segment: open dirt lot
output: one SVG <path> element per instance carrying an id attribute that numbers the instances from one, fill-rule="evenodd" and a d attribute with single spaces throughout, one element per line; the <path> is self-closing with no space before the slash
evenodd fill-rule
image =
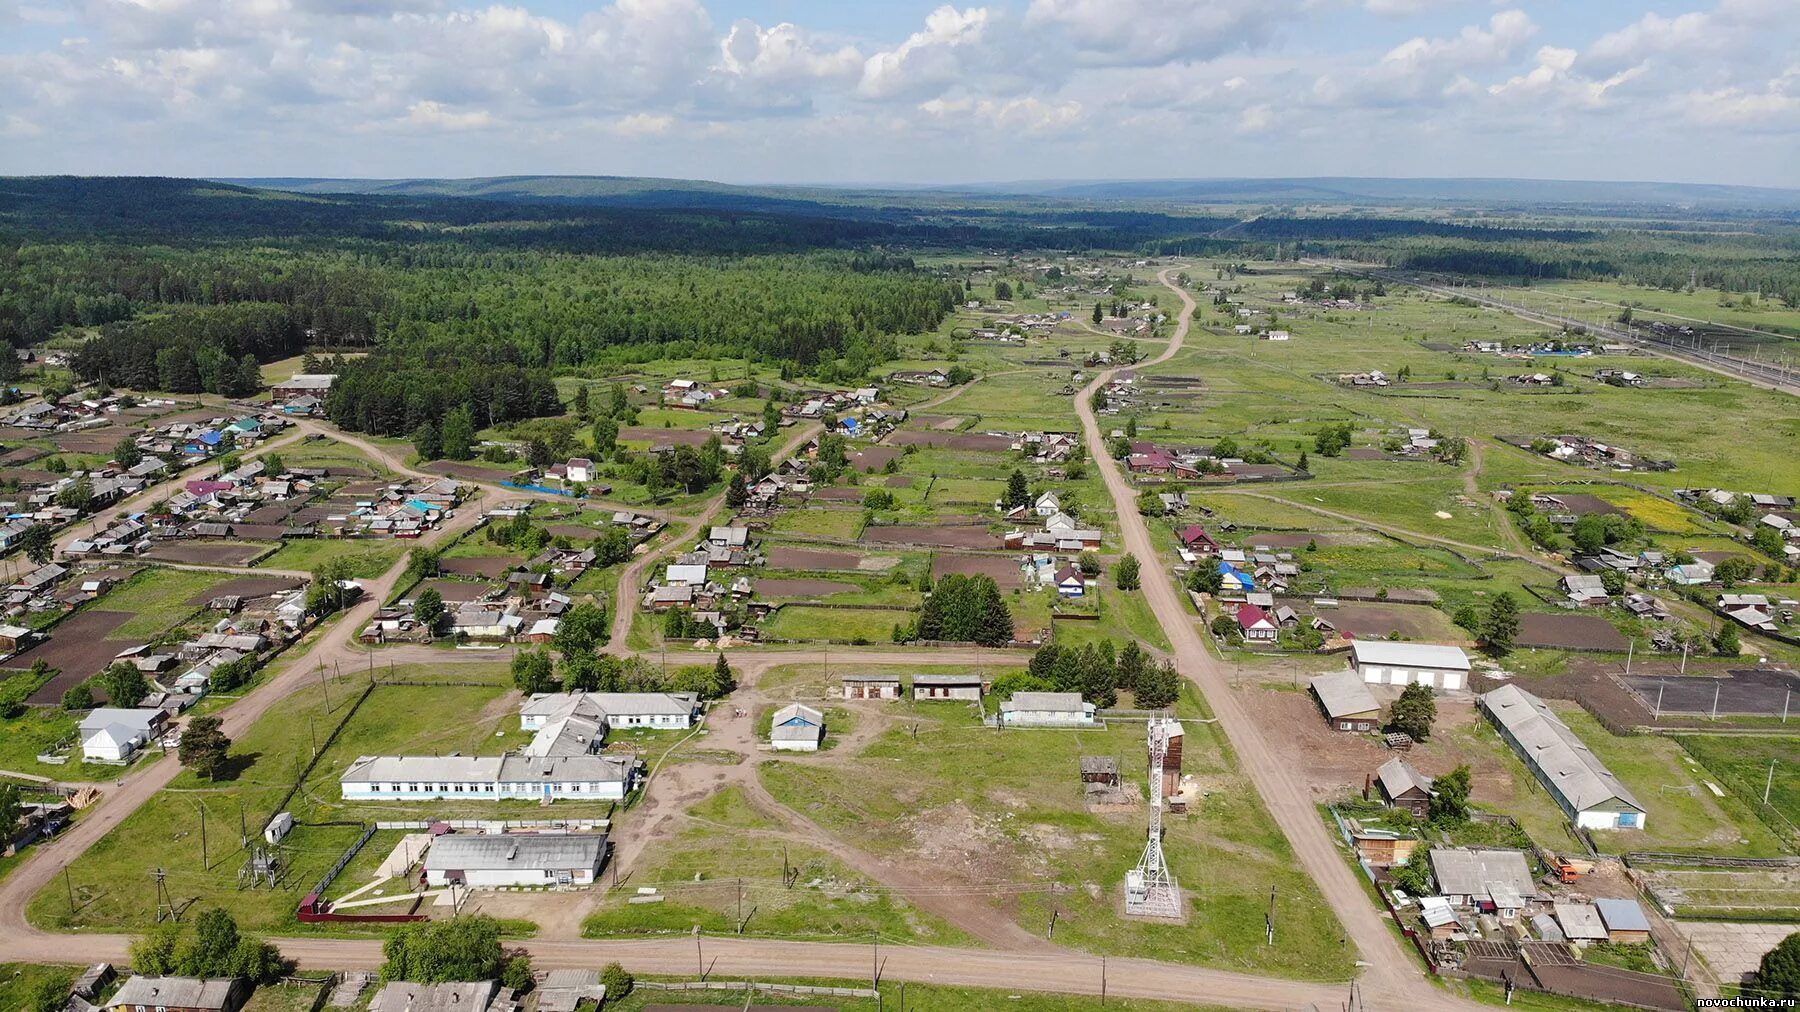
<path id="1" fill-rule="evenodd" d="M 774 579 L 758 579 L 754 581 L 756 596 L 760 599 L 797 599 L 808 600 L 821 598 L 840 593 L 853 592 L 861 589 L 857 585 L 833 581 L 813 579 Z"/>
<path id="2" fill-rule="evenodd" d="M 568 537 L 579 542 L 588 541 L 598 536 L 600 532 L 599 528 L 576 524 L 559 524 L 546 526 L 546 530 L 552 537 Z"/>
<path id="3" fill-rule="evenodd" d="M 169 542 L 157 545 L 145 553 L 144 558 L 193 565 L 210 565 L 243 566 L 278 546 L 271 543 L 181 542 Z"/>
<path id="4" fill-rule="evenodd" d="M 463 480 L 487 482 L 497 482 L 509 479 L 514 472 L 511 468 L 496 466 L 486 466 L 464 462 L 439 460 L 423 465 L 423 470 Z"/>
<path id="5" fill-rule="evenodd" d="M 1394 633 L 1411 640 L 1452 641 L 1466 640 L 1466 635 L 1456 630 L 1442 612 L 1432 608 L 1411 605 L 1355 603 L 1342 605 L 1334 609 L 1318 609 L 1316 613 L 1331 621 L 1341 631 L 1365 638 L 1383 638 Z"/>
<path id="6" fill-rule="evenodd" d="M 1010 450 L 1012 443 L 1011 437 L 981 433 L 955 433 L 932 431 L 899 430 L 888 436 L 888 442 L 896 446 L 917 445 L 968 451 L 1005 452 Z"/>
<path id="7" fill-rule="evenodd" d="M 1604 620 L 1593 616 L 1569 614 L 1527 613 L 1521 616 L 1520 629 L 1515 641 L 1520 646 L 1599 651 L 1626 651 L 1629 642 L 1616 628 Z"/>
<path id="8" fill-rule="evenodd" d="M 74 453 L 108 453 L 127 432 L 117 427 L 109 425 L 79 432 L 59 433 L 51 437 L 51 441 L 62 451 Z"/>
<path id="9" fill-rule="evenodd" d="M 913 477 L 904 475 L 893 475 L 886 478 L 884 486 L 891 489 L 911 488 L 915 486 Z"/>
<path id="10" fill-rule="evenodd" d="M 887 544 L 909 544 L 956 548 L 995 549 L 1003 547 L 1002 539 L 980 527 L 963 527 L 871 526 L 864 531 L 863 540 L 870 543 Z"/>
<path id="11" fill-rule="evenodd" d="M 1778 716 L 1791 701 L 1789 694 L 1800 687 L 1800 677 L 1790 672 L 1772 669 L 1733 669 L 1724 677 L 1635 675 L 1621 679 L 1647 707 L 1656 708 L 1659 699 L 1661 713 L 1709 714 L 1713 712 L 1716 692 L 1717 711 L 1721 714 L 1765 716 Z"/>
<path id="12" fill-rule="evenodd" d="M 1627 511 L 1616 505 L 1591 494 L 1578 494 L 1556 493 L 1556 497 L 1562 502 L 1569 512 L 1579 516 L 1593 514 L 1617 515 L 1623 517 L 1629 515 Z"/>
<path id="13" fill-rule="evenodd" d="M 46 456 L 46 452 L 36 447 L 23 446 L 9 450 L 0 456 L 0 466 L 12 467 L 24 464 L 40 458 Z"/>
<path id="14" fill-rule="evenodd" d="M 856 451 L 848 455 L 848 463 L 855 470 L 869 472 L 880 470 L 889 462 L 901 456 L 901 450 L 894 446 L 871 446 Z"/>
<path id="15" fill-rule="evenodd" d="M 509 572 L 518 564 L 515 558 L 508 556 L 480 556 L 442 559 L 440 568 L 446 574 L 491 578 L 502 576 Z"/>
<path id="16" fill-rule="evenodd" d="M 1305 534 L 1252 532 L 1241 539 L 1241 544 L 1247 547 L 1283 550 L 1304 548 L 1309 542 L 1315 541 L 1322 546 L 1332 543 L 1328 537 Z"/>
<path id="17" fill-rule="evenodd" d="M 496 584 L 457 580 L 427 580 L 422 583 L 418 590 L 432 589 L 437 591 L 444 602 L 459 603 L 477 600 L 495 588 Z"/>
<path id="18" fill-rule="evenodd" d="M 39 658 L 60 672 L 29 698 L 28 703 L 43 705 L 56 704 L 64 692 L 102 670 L 122 651 L 140 644 L 140 641 L 106 639 L 110 632 L 132 617 L 131 613 L 90 609 L 75 615 L 58 624 L 52 631 L 49 639 L 14 657 L 8 663 L 11 667 L 30 668 Z"/>
<path id="19" fill-rule="evenodd" d="M 933 557 L 932 574 L 934 581 L 947 574 L 984 575 L 991 576 L 1002 590 L 1018 589 L 1024 586 L 1023 575 L 1018 562 L 1011 557 L 970 555 L 939 553 Z"/>
<path id="20" fill-rule="evenodd" d="M 775 546 L 766 550 L 767 563 L 770 568 L 789 570 L 856 571 L 864 568 L 861 557 L 849 553 L 781 546 Z"/>
<path id="21" fill-rule="evenodd" d="M 700 446 L 705 444 L 714 433 L 704 429 L 694 429 L 654 428 L 639 426 L 630 426 L 620 429 L 618 437 L 621 441 L 632 441 L 647 442 L 653 445 L 658 444 Z"/>
<path id="22" fill-rule="evenodd" d="M 827 501 L 860 502 L 865 493 L 862 489 L 853 487 L 823 487 L 816 488 L 809 494 L 809 498 L 818 500 Z"/>
<path id="23" fill-rule="evenodd" d="M 213 587 L 189 599 L 188 604 L 198 606 L 220 597 L 235 595 L 247 598 L 260 597 L 287 590 L 300 585 L 300 581 L 284 577 L 273 577 L 248 576 L 232 579 Z"/>

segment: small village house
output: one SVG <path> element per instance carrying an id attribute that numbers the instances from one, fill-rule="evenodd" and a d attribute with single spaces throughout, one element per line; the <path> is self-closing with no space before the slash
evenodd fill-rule
<path id="1" fill-rule="evenodd" d="M 1337 730 L 1352 733 L 1368 733 L 1380 725 L 1380 705 L 1355 673 L 1345 670 L 1315 677 L 1308 684 L 1330 726 Z"/>
<path id="2" fill-rule="evenodd" d="M 240 978 L 204 978 L 135 976 L 127 979 L 104 1008 L 121 1012 L 236 1012 L 246 1004 L 253 989 L 249 982 Z"/>
<path id="3" fill-rule="evenodd" d="M 454 884 L 477 888 L 564 887 L 593 885 L 610 847 L 605 833 L 529 834 L 480 834 L 452 833 L 435 837 L 425 855 L 423 864 L 427 886 L 438 887 Z"/>
<path id="4" fill-rule="evenodd" d="M 820 710 L 794 702 L 779 709 L 771 717 L 770 746 L 779 751 L 817 751 L 821 746 L 825 732 L 824 714 Z"/>
<path id="5" fill-rule="evenodd" d="M 453 982 L 430 984 L 397 981 L 388 983 L 377 992 L 368 1007 L 368 1012 L 490 1012 L 503 1006 L 499 1000 L 500 986 L 496 980 L 477 982 Z"/>
<path id="6" fill-rule="evenodd" d="M 1353 846 L 1359 858 L 1372 867 L 1388 867 L 1407 864 L 1420 841 L 1411 834 L 1353 819 L 1348 826 Z"/>
<path id="7" fill-rule="evenodd" d="M 1085 727 L 1097 724 L 1095 704 L 1085 702 L 1079 692 L 1043 692 L 1027 691 L 1016 693 L 1009 699 L 1001 703 L 999 710 L 1000 723 L 1007 727 Z"/>
<path id="8" fill-rule="evenodd" d="M 1428 853 L 1439 892 L 1454 905 L 1496 914 L 1508 920 L 1517 916 L 1527 903 L 1544 899 L 1545 895 L 1533 877 L 1526 854 L 1515 850 L 1434 847 Z"/>
<path id="9" fill-rule="evenodd" d="M 1239 630 L 1245 640 L 1251 643 L 1272 643 L 1277 640 L 1280 628 L 1264 609 L 1256 604 L 1245 602 L 1237 606 L 1235 616 Z"/>
<path id="10" fill-rule="evenodd" d="M 112 764 L 120 764 L 130 761 L 136 753 L 157 739 L 167 729 L 168 713 L 160 709 L 99 707 L 89 712 L 80 723 L 78 732 L 82 742 L 85 761 Z"/>
<path id="11" fill-rule="evenodd" d="M 982 697 L 984 689 L 981 678 L 977 675 L 931 674 L 918 674 L 912 679 L 914 700 L 921 701 L 963 700 L 970 701 L 979 701 Z"/>
<path id="12" fill-rule="evenodd" d="M 1428 814 L 1432 791 L 1433 778 L 1423 774 L 1402 758 L 1396 757 L 1387 761 L 1378 769 L 1374 779 L 1384 803 L 1390 807 L 1406 809 L 1418 818 L 1424 818 Z"/>
<path id="13" fill-rule="evenodd" d="M 866 674 L 843 675 L 841 681 L 844 699 L 869 699 L 896 700 L 901 698 L 901 678 L 896 675 Z"/>

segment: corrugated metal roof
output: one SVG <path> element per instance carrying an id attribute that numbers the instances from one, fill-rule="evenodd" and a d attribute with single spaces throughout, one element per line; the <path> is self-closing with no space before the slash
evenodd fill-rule
<path id="1" fill-rule="evenodd" d="M 1470 671 L 1470 663 L 1465 653 L 1457 646 L 1360 639 L 1351 643 L 1354 663 L 1444 669 Z"/>
<path id="2" fill-rule="evenodd" d="M 1022 691 L 1016 693 L 1008 700 L 1001 704 L 1001 710 L 1006 712 L 1029 711 L 1042 711 L 1069 712 L 1080 714 L 1084 712 L 1084 702 L 1080 693 L 1063 692 Z"/>
<path id="3" fill-rule="evenodd" d="M 1641 906 L 1636 900 L 1617 898 L 1602 898 L 1594 900 L 1594 905 L 1606 927 L 1609 931 L 1651 931 L 1651 926 Z"/>
<path id="4" fill-rule="evenodd" d="M 1345 670 L 1312 678 L 1309 684 L 1320 700 L 1329 716 L 1334 718 L 1364 713 L 1379 711 L 1379 704 L 1368 690 L 1361 677 L 1352 671 Z"/>
<path id="5" fill-rule="evenodd" d="M 1563 903 L 1555 903 L 1554 908 L 1555 916 L 1566 938 L 1570 940 L 1605 940 L 1608 934 L 1595 907 L 1587 904 Z"/>
<path id="6" fill-rule="evenodd" d="M 1510 683 L 1479 697 L 1482 705 L 1516 742 L 1523 758 L 1540 772 L 1577 813 L 1616 799 L 1642 813 L 1643 805 L 1542 700 Z"/>
<path id="7" fill-rule="evenodd" d="M 224 1009 L 239 983 L 236 978 L 203 979 L 198 978 L 136 976 L 128 979 L 105 1007 L 109 1009 L 142 1006 L 147 1008 L 170 1007 L 209 1009 Z"/>
<path id="8" fill-rule="evenodd" d="M 434 839 L 423 859 L 426 870 L 558 870 L 580 868 L 598 869 L 607 834 L 582 833 L 557 835 L 511 834 L 448 834 Z"/>
<path id="9" fill-rule="evenodd" d="M 1415 788 L 1430 794 L 1433 779 L 1423 774 L 1401 758 L 1396 757 L 1389 760 L 1378 769 L 1377 776 L 1389 797 L 1397 797 Z"/>
<path id="10" fill-rule="evenodd" d="M 1488 898 L 1495 889 L 1522 897 L 1532 897 L 1539 894 L 1524 853 L 1513 850 L 1493 850 L 1438 848 L 1429 851 L 1434 876 L 1440 890 L 1444 894 Z"/>

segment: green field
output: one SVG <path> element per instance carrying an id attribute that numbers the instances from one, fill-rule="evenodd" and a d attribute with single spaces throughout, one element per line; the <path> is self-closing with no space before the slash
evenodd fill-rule
<path id="1" fill-rule="evenodd" d="M 311 572 L 328 560 L 346 559 L 350 564 L 352 578 L 372 578 L 383 574 L 411 548 L 408 542 L 395 539 L 314 538 L 285 540 L 278 551 L 259 562 L 262 568 Z"/>
<path id="2" fill-rule="evenodd" d="M 1790 737 L 1772 736 L 1763 737 L 1690 735 L 1677 738 L 1683 749 L 1716 777 L 1727 793 L 1753 807 L 1761 806 L 1763 790 L 1768 789 L 1769 804 L 1777 818 L 1785 821 L 1791 834 L 1795 824 L 1800 821 L 1800 741 Z"/>
<path id="3" fill-rule="evenodd" d="M 887 609 L 867 610 L 840 609 L 805 606 L 783 606 L 762 627 L 767 638 L 787 640 L 804 640 L 861 643 L 891 643 L 894 626 L 911 624 L 915 616 L 913 612 Z"/>
<path id="4" fill-rule="evenodd" d="M 931 1012 L 987 1012 L 1002 1008 L 1022 1012 L 1093 1012 L 1102 1008 L 1136 1012 L 1220 1012 L 1222 1006 L 1118 998 L 1115 994 L 1106 998 L 1041 993 L 1022 989 L 996 990 L 885 980 L 880 984 L 881 999 L 840 996 L 799 997 L 768 991 L 687 991 L 638 988 L 621 1001 L 608 1000 L 607 1009 L 636 1012 L 651 1006 L 704 1005 L 714 1007 L 827 1007 L 844 1012 L 881 1012 L 891 1004 Z M 831 987 L 867 987 L 869 983 L 840 978 L 822 978 L 788 982 Z M 1095 987 L 1099 986 L 1100 968 L 1098 959 L 1094 961 Z"/>
<path id="5" fill-rule="evenodd" d="M 204 602 L 197 604 L 191 602 L 206 591 L 230 578 L 230 574 L 197 570 L 183 570 L 152 567 L 142 571 L 101 598 L 94 606 L 105 610 L 131 613 L 132 617 L 114 629 L 109 637 L 119 639 L 144 639 L 154 637 L 190 617 L 204 607 Z"/>

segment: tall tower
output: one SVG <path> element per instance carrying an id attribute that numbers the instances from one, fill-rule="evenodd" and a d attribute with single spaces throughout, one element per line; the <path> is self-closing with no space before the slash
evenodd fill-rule
<path id="1" fill-rule="evenodd" d="M 1148 724 L 1149 778 L 1150 796 L 1147 841 L 1144 853 L 1136 867 L 1126 874 L 1126 911 L 1128 915 L 1173 919 L 1182 918 L 1180 891 L 1167 866 L 1162 849 L 1162 813 L 1164 793 L 1163 773 L 1169 745 L 1169 732 L 1164 720 L 1152 718 Z"/>

